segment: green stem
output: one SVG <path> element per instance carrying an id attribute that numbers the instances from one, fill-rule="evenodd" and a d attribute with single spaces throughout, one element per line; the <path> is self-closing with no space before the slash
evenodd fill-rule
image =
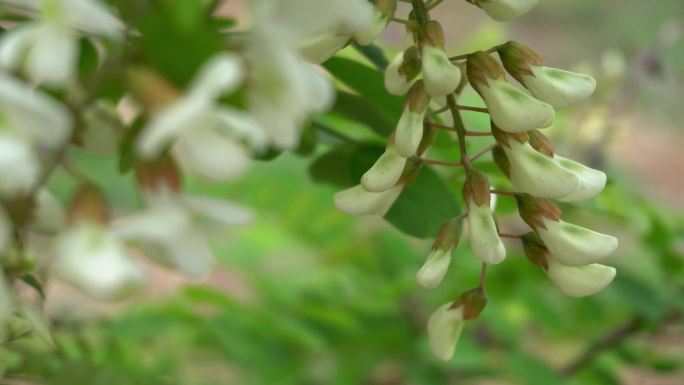
<path id="1" fill-rule="evenodd" d="M 426 25 L 430 19 L 428 10 L 423 0 L 412 0 L 413 9 L 415 14 L 416 18 L 420 25 Z"/>
<path id="2" fill-rule="evenodd" d="M 471 170 L 472 166 L 469 158 L 467 153 L 466 140 L 466 129 L 459 110 L 456 103 L 456 100 L 453 94 L 447 95 L 447 102 L 452 114 L 453 121 L 454 126 L 453 127 L 457 134 L 459 141 L 460 155 L 461 161 L 467 171 Z"/>

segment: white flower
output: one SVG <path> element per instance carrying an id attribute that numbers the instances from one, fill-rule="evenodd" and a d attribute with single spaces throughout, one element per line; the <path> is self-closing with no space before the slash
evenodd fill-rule
<path id="1" fill-rule="evenodd" d="M 391 95 L 403 95 L 407 93 L 413 83 L 415 76 L 410 76 L 402 71 L 402 66 L 404 63 L 406 52 L 400 52 L 389 64 L 385 71 L 384 81 L 385 87 Z"/>
<path id="2" fill-rule="evenodd" d="M 615 268 L 595 263 L 581 266 L 566 266 L 552 257 L 547 259 L 548 265 L 547 274 L 554 284 L 565 294 L 572 297 L 583 297 L 592 295 L 602 290 L 611 283 L 616 274 Z"/>
<path id="3" fill-rule="evenodd" d="M 351 34 L 331 32 L 329 33 L 323 33 L 312 38 L 308 39 L 299 45 L 299 52 L 305 60 L 311 63 L 318 64 L 325 62 L 343 48 L 348 45 L 351 39 Z"/>
<path id="4" fill-rule="evenodd" d="M 561 221 L 556 221 L 545 218 L 543 220 L 544 228 L 540 227 L 535 229 L 544 243 L 553 256 L 565 265 L 574 266 L 588 265 L 602 260 L 611 254 L 617 249 L 618 241 L 615 237 L 603 234 L 572 224 Z"/>
<path id="5" fill-rule="evenodd" d="M 554 158 L 559 164 L 567 170 L 575 174 L 578 178 L 578 184 L 576 189 L 568 195 L 559 198 L 557 199 L 563 202 L 572 202 L 590 199 L 599 194 L 604 188 L 606 183 L 607 177 L 604 172 L 590 168 L 573 160 L 564 158 L 557 155 Z"/>
<path id="6" fill-rule="evenodd" d="M 451 260 L 454 248 L 443 249 L 437 248 L 433 248 L 425 262 L 416 274 L 417 283 L 421 286 L 428 289 L 434 289 L 441 283 L 448 270 Z"/>
<path id="7" fill-rule="evenodd" d="M 446 53 L 442 48 L 436 47 L 427 44 L 423 47 L 422 54 L 423 77 L 426 89 L 429 95 L 433 97 L 443 97 L 455 91 L 461 80 L 461 71 L 459 67 L 451 63 Z"/>
<path id="8" fill-rule="evenodd" d="M 500 263 L 505 259 L 506 253 L 505 247 L 500 238 L 493 217 L 490 207 L 486 205 L 477 206 L 474 199 L 471 199 L 469 203 L 468 219 L 470 243 L 473 250 L 474 255 L 483 262 L 489 264 L 496 264 Z"/>
<path id="9" fill-rule="evenodd" d="M 547 156 L 532 148 L 529 142 L 521 143 L 511 138 L 509 142 L 510 147 L 502 146 L 510 164 L 510 180 L 517 191 L 524 192 L 537 197 L 554 199 L 568 196 L 578 189 L 579 183 L 579 178 L 576 174 L 562 166 L 553 158 Z"/>
<path id="10" fill-rule="evenodd" d="M 234 108 L 219 106 L 217 100 L 221 95 L 234 89 L 243 78 L 242 68 L 237 57 L 229 54 L 221 54 L 212 58 L 202 69 L 185 96 L 160 111 L 142 131 L 136 145 L 138 154 L 147 159 L 158 157 L 167 147 L 171 146 L 171 151 L 180 164 L 195 174 L 214 180 L 220 181 L 230 179 L 242 173 L 249 164 L 250 148 L 260 148 L 264 145 L 265 137 L 258 123 L 249 115 Z"/>
<path id="11" fill-rule="evenodd" d="M 356 32 L 355 38 L 358 43 L 362 45 L 370 45 L 383 33 L 391 18 L 393 17 L 397 7 L 396 0 L 377 0 L 373 3 L 375 4 L 374 15 L 374 19 L 372 23 Z"/>
<path id="12" fill-rule="evenodd" d="M 208 198 L 183 195 L 173 195 L 163 192 L 148 196 L 148 208 L 142 212 L 119 220 L 115 225 L 115 232 L 124 239 L 137 242 L 148 256 L 163 264 L 177 269 L 189 278 L 199 278 L 208 274 L 214 260 L 214 256 L 208 241 L 198 228 L 198 224 L 195 216 L 200 215 L 226 225 L 240 225 L 252 222 L 252 214 L 248 210 L 230 202 Z"/>
<path id="13" fill-rule="evenodd" d="M 47 0 L 27 2 L 20 4 L 40 13 L 35 21 L 21 24 L 7 32 L 0 41 L 0 67 L 15 70 L 22 67 L 33 81 L 45 83 L 50 86 L 63 86 L 75 79 L 78 54 L 78 39 L 81 32 L 116 39 L 121 36 L 122 25 L 118 19 L 109 13 L 106 7 L 96 0 Z"/>
<path id="14" fill-rule="evenodd" d="M 396 151 L 393 144 L 389 143 L 384 153 L 378 159 L 375 163 L 361 178 L 361 184 L 366 191 L 373 192 L 381 192 L 389 189 L 397 183 L 403 172 L 407 159 L 399 155 Z"/>
<path id="15" fill-rule="evenodd" d="M 21 196 L 30 192 L 38 181 L 40 174 L 40 163 L 31 143 L 27 139 L 10 135 L 4 135 L 0 134 L 0 196 L 7 197 Z"/>
<path id="16" fill-rule="evenodd" d="M 510 84 L 504 78 L 494 79 L 489 78 L 486 84 L 478 84 L 478 90 L 485 103 L 489 110 L 492 120 L 498 127 L 504 131 L 512 133 L 517 133 L 529 131 L 534 129 L 548 127 L 553 123 L 555 116 L 555 112 L 552 106 L 544 102 L 540 101 L 523 91 Z"/>
<path id="17" fill-rule="evenodd" d="M 529 12 L 538 2 L 538 0 L 480 0 L 476 3 L 493 19 L 499 21 L 509 21 L 517 18 Z"/>
<path id="18" fill-rule="evenodd" d="M 65 228 L 67 221 L 67 216 L 63 206 L 55 196 L 48 189 L 42 188 L 37 192 L 35 199 L 35 204 L 31 226 L 32 229 L 40 233 L 47 234 L 55 234 Z"/>
<path id="19" fill-rule="evenodd" d="M 124 298 L 142 286 L 145 279 L 145 274 L 138 263 L 129 256 L 120 240 L 110 231 L 98 224 L 83 222 L 70 229 L 58 237 L 56 249 L 56 260 L 54 264 L 54 270 L 62 278 L 80 289 L 86 294 L 98 300 L 118 300 Z"/>
<path id="20" fill-rule="evenodd" d="M 399 196 L 403 189 L 403 185 L 398 184 L 387 190 L 380 192 L 370 192 L 364 189 L 362 185 L 357 185 L 348 189 L 336 193 L 334 197 L 334 203 L 337 209 L 349 215 L 373 215 L 384 216 L 389 210 Z"/>
<path id="21" fill-rule="evenodd" d="M 430 317 L 428 321 L 427 328 L 429 340 L 429 345 L 432 352 L 439 358 L 446 361 L 452 358 L 465 322 L 464 319 L 464 307 L 462 306 L 452 309 L 452 303 L 447 303 L 438 308 Z"/>
<path id="22" fill-rule="evenodd" d="M 550 104 L 556 109 L 561 109 L 573 105 L 586 99 L 593 93 L 596 87 L 596 82 L 594 78 L 588 75 L 543 66 L 531 65 L 530 68 L 533 74 L 522 75 L 522 81 L 524 86 L 538 99 Z"/>

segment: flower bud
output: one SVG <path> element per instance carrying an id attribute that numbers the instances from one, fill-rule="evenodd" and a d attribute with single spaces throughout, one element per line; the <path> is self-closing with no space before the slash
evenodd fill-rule
<path id="1" fill-rule="evenodd" d="M 426 26 L 423 33 L 422 59 L 423 73 L 423 77 L 428 94 L 433 97 L 442 97 L 454 92 L 460 83 L 461 79 L 461 71 L 459 67 L 451 63 L 444 49 L 444 35 L 441 25 L 436 21 L 432 20 Z"/>
<path id="2" fill-rule="evenodd" d="M 519 215 L 532 229 L 536 230 L 545 226 L 545 219 L 556 221 L 560 221 L 561 210 L 555 205 L 548 200 L 531 196 L 526 194 L 520 194 L 516 196 Z"/>
<path id="3" fill-rule="evenodd" d="M 56 259 L 54 266 L 55 272 L 64 279 L 80 289 L 86 294 L 98 300 L 118 300 L 127 296 L 140 287 L 145 279 L 145 275 L 138 264 L 129 257 L 125 251 L 124 247 L 116 237 L 98 224 L 86 223 L 81 223 L 61 235 L 57 240 Z"/>
<path id="4" fill-rule="evenodd" d="M 398 154 L 395 149 L 393 143 L 389 142 L 385 151 L 378 159 L 375 163 L 361 178 L 361 184 L 366 191 L 373 192 L 381 192 L 392 188 L 397 182 L 401 176 L 406 163 L 406 159 Z"/>
<path id="5" fill-rule="evenodd" d="M 591 76 L 543 66 L 543 61 L 535 52 L 521 44 L 514 42 L 508 42 L 499 49 L 499 53 L 506 70 L 532 93 L 538 99 L 550 104 L 556 109 L 561 109 L 582 101 L 590 96 L 596 88 L 596 80 Z"/>
<path id="6" fill-rule="evenodd" d="M 492 19 L 503 22 L 513 20 L 527 13 L 537 4 L 538 0 L 466 0 L 472 3 L 483 9 Z"/>
<path id="7" fill-rule="evenodd" d="M 534 149 L 529 134 L 526 138 L 512 137 L 499 130 L 493 124 L 492 129 L 498 142 L 502 148 L 508 161 L 509 170 L 508 176 L 515 189 L 541 198 L 560 198 L 568 195 L 577 190 L 579 183 L 579 177 L 559 164 L 555 159 Z M 540 147 L 544 152 L 552 151 L 549 147 L 545 149 Z"/>
<path id="8" fill-rule="evenodd" d="M 374 215 L 383 216 L 387 213 L 398 197 L 403 189 L 403 184 L 398 184 L 387 190 L 380 192 L 370 192 L 364 189 L 362 185 L 357 185 L 348 189 L 336 193 L 334 197 L 334 203 L 337 209 L 349 215 Z"/>
<path id="9" fill-rule="evenodd" d="M 102 224 L 108 222 L 109 218 L 109 210 L 104 192 L 96 185 L 89 183 L 83 183 L 76 192 L 73 197 L 68 212 L 69 221 L 72 223 L 77 223 L 82 221 Z"/>
<path id="10" fill-rule="evenodd" d="M 553 258 L 549 258 L 547 274 L 554 284 L 565 294 L 572 297 L 583 297 L 592 295 L 602 290 L 610 284 L 616 275 L 616 268 L 595 263 L 581 266 L 571 266 L 565 265 Z"/>
<path id="11" fill-rule="evenodd" d="M 497 264 L 503 261 L 506 255 L 506 250 L 498 234 L 498 231 L 490 207 L 490 203 L 491 195 L 488 181 L 486 177 L 483 173 L 477 171 L 473 171 L 469 173 L 464 186 L 464 197 L 465 201 L 468 206 L 468 219 L 470 239 L 472 249 L 475 256 L 485 263 L 492 264 Z"/>
<path id="12" fill-rule="evenodd" d="M 395 144 L 397 152 L 403 157 L 407 158 L 414 155 L 421 141 L 423 134 L 423 122 L 430 100 L 422 81 L 417 81 L 411 88 L 408 93 L 404 109 L 397 126 L 395 133 Z"/>
<path id="13" fill-rule="evenodd" d="M 397 7 L 396 0 L 374 0 L 375 10 L 374 20 L 370 25 L 363 29 L 355 33 L 355 38 L 358 43 L 365 46 L 373 43 L 382 33 L 384 31 L 390 20 L 393 17 Z"/>
<path id="14" fill-rule="evenodd" d="M 419 285 L 425 288 L 430 289 L 436 288 L 442 281 L 449 267 L 453 252 L 457 246 L 462 233 L 462 217 L 457 217 L 446 221 L 441 225 L 431 251 L 422 267 L 417 273 L 417 281 Z"/>
<path id="15" fill-rule="evenodd" d="M 463 317 L 464 307 L 460 306 L 452 309 L 452 303 L 447 303 L 438 308 L 428 319 L 427 329 L 429 340 L 429 346 L 434 355 L 440 359 L 446 361 L 452 358 L 461 333 L 465 322 Z"/>
<path id="16" fill-rule="evenodd" d="M 175 163 L 171 157 L 166 154 L 157 159 L 149 161 L 139 161 L 135 166 L 135 176 L 139 186 L 148 193 L 152 193 L 165 190 L 176 192 L 180 191 L 182 181 L 180 173 Z"/>
<path id="17" fill-rule="evenodd" d="M 565 265 L 576 266 L 585 265 L 597 262 L 605 258 L 611 254 L 617 249 L 618 241 L 615 237 L 599 233 L 558 219 L 542 218 L 543 226 L 537 226 L 535 229 L 553 256 Z"/>
<path id="18" fill-rule="evenodd" d="M 492 157 L 494 161 L 502 172 L 510 179 L 511 171 L 511 166 L 509 161 L 503 149 L 499 144 L 493 148 L 492 153 Z"/>
<path id="19" fill-rule="evenodd" d="M 410 88 L 413 81 L 421 71 L 421 61 L 418 54 L 418 50 L 416 46 L 412 46 L 405 51 L 397 55 L 389 65 L 385 71 L 385 86 L 389 93 L 395 95 L 404 95 Z"/>
<path id="20" fill-rule="evenodd" d="M 538 128 L 549 127 L 553 122 L 556 113 L 551 105 L 538 100 L 507 82 L 501 65 L 493 58 L 485 52 L 478 52 L 469 57 L 467 63 L 467 73 L 470 83 L 483 99 L 488 108 L 493 122 L 504 131 L 512 133 L 526 132 Z"/>
<path id="21" fill-rule="evenodd" d="M 549 252 L 538 234 L 532 231 L 525 234 L 521 238 L 523 249 L 528 259 L 534 264 L 542 268 L 546 271 L 548 268 L 548 262 Z"/>

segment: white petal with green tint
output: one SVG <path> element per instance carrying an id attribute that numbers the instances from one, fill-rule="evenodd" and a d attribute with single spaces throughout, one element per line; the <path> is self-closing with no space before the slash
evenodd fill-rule
<path id="1" fill-rule="evenodd" d="M 392 60 L 386 69 L 384 75 L 384 84 L 389 93 L 395 95 L 403 95 L 407 93 L 415 78 L 409 79 L 403 74 L 399 72 L 404 60 L 404 52 L 401 52 Z"/>
<path id="2" fill-rule="evenodd" d="M 350 40 L 350 34 L 344 33 L 326 32 L 306 40 L 299 45 L 299 52 L 305 60 L 311 63 L 318 64 L 325 62 L 346 46 Z"/>
<path id="3" fill-rule="evenodd" d="M 433 97 L 443 97 L 455 91 L 459 84 L 462 76 L 460 68 L 451 63 L 445 51 L 442 49 L 428 45 L 424 45 L 422 52 L 423 80 L 428 94 Z"/>
<path id="4" fill-rule="evenodd" d="M 572 202 L 590 199 L 602 192 L 605 187 L 607 177 L 604 172 L 590 168 L 573 160 L 564 158 L 559 156 L 555 156 L 556 161 L 564 168 L 574 173 L 580 179 L 577 188 L 570 194 L 560 198 L 557 200 L 564 202 Z"/>
<path id="5" fill-rule="evenodd" d="M 559 165 L 557 161 L 537 151 L 528 143 L 520 143 L 514 140 L 509 140 L 510 148 L 503 147 L 510 163 L 510 180 L 517 191 L 524 192 L 536 197 L 554 199 L 567 196 L 576 190 L 579 184 L 579 177 L 572 172 Z"/>
<path id="6" fill-rule="evenodd" d="M 556 109 L 560 109 L 565 108 L 580 102 L 588 98 L 594 91 L 596 87 L 596 82 L 594 78 L 588 75 L 576 73 L 559 69 L 541 66 L 531 66 L 533 75 L 525 75 L 522 80 L 525 87 L 538 99 L 550 104 Z"/>
<path id="7" fill-rule="evenodd" d="M 500 263 L 505 259 L 506 251 L 504 246 L 500 238 L 489 205 L 477 206 L 473 200 L 469 204 L 468 221 L 470 242 L 474 255 L 483 262 L 489 264 L 496 264 Z"/>
<path id="8" fill-rule="evenodd" d="M 378 159 L 375 163 L 362 177 L 361 184 L 367 191 L 374 192 L 379 192 L 387 190 L 393 187 L 401 176 L 406 163 L 406 159 L 398 154 L 393 146 L 388 146 L 385 151 Z"/>
<path id="9" fill-rule="evenodd" d="M 421 286 L 427 289 L 434 289 L 441 283 L 448 270 L 451 260 L 453 249 L 443 250 L 438 248 L 432 250 L 428 256 L 425 262 L 417 273 L 416 276 L 417 283 Z"/>
<path id="10" fill-rule="evenodd" d="M 413 112 L 407 105 L 403 112 L 397 126 L 395 136 L 395 148 L 399 155 L 406 158 L 410 157 L 416 154 L 416 151 L 422 139 L 423 133 L 423 120 L 425 115 L 425 111 L 417 112 Z"/>
<path id="11" fill-rule="evenodd" d="M 610 284 L 616 275 L 616 269 L 612 267 L 599 264 L 591 264 L 580 266 L 566 266 L 552 257 L 548 259 L 548 266 L 547 275 L 560 290 L 567 295 L 573 297 L 585 297 L 596 293 L 602 290 Z"/>
<path id="12" fill-rule="evenodd" d="M 451 309 L 452 303 L 447 303 L 438 308 L 430 317 L 428 321 L 427 328 L 430 350 L 440 359 L 446 361 L 452 358 L 465 322 L 463 318 L 463 306 L 460 306 L 455 309 Z"/>
<path id="13" fill-rule="evenodd" d="M 480 0 L 479 5 L 492 19 L 503 22 L 506 21 L 510 21 L 523 15 L 530 11 L 538 2 L 538 0 Z"/>
<path id="14" fill-rule="evenodd" d="M 503 79 L 488 79 L 488 85 L 484 84 L 479 85 L 479 91 L 489 110 L 492 120 L 501 130 L 512 133 L 517 133 L 529 131 L 535 129 L 548 127 L 553 123 L 555 116 L 555 112 L 552 106 L 536 99 L 522 90 L 515 87 L 507 82 Z"/>
<path id="15" fill-rule="evenodd" d="M 348 189 L 336 193 L 334 197 L 334 203 L 337 209 L 349 215 L 372 215 L 383 216 L 387 213 L 398 197 L 403 189 L 403 186 L 399 185 L 395 186 L 388 190 L 381 192 L 370 192 L 366 190 L 361 185 L 357 185 Z"/>
<path id="16" fill-rule="evenodd" d="M 575 266 L 585 265 L 601 261 L 615 251 L 618 245 L 618 241 L 615 237 L 603 234 L 572 224 L 561 221 L 556 221 L 544 219 L 544 224 L 547 229 L 541 228 L 536 229 L 540 237 L 541 237 L 551 254 L 562 263 L 566 265 Z"/>

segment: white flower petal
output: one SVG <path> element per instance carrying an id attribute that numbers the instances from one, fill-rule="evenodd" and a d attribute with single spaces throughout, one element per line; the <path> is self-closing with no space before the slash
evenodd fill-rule
<path id="1" fill-rule="evenodd" d="M 167 239 L 167 243 L 163 245 L 172 266 L 177 268 L 187 277 L 193 279 L 198 279 L 207 275 L 211 270 L 215 258 L 208 242 L 204 235 L 193 229 L 178 235 L 177 237 Z"/>
<path id="2" fill-rule="evenodd" d="M 192 94 L 199 94 L 209 99 L 216 99 L 222 95 L 234 90 L 242 81 L 244 77 L 244 70 L 240 59 L 236 54 L 222 53 L 214 56 L 207 60 L 200 70 L 196 78 L 194 79 L 189 92 Z"/>
<path id="3" fill-rule="evenodd" d="M 500 263 L 505 259 L 506 253 L 505 247 L 500 238 L 490 209 L 487 205 L 477 206 L 472 199 L 469 204 L 468 221 L 470 242 L 475 256 L 483 262 L 489 264 L 496 264 Z"/>
<path id="4" fill-rule="evenodd" d="M 202 177 L 217 181 L 223 181 L 235 178 L 243 173 L 248 167 L 250 163 L 249 155 L 243 146 L 211 130 L 197 130 L 182 136 L 173 148 L 172 151 L 179 163 L 191 172 Z"/>
<path id="5" fill-rule="evenodd" d="M 0 40 L 0 67 L 6 69 L 15 70 L 19 69 L 22 65 L 36 36 L 40 34 L 40 24 L 36 23 L 27 22 L 18 25 L 4 32 Z"/>
<path id="6" fill-rule="evenodd" d="M 535 7 L 539 0 L 485 0 L 479 2 L 479 6 L 493 19 L 499 21 L 509 21 L 517 18 L 525 14 Z"/>
<path id="7" fill-rule="evenodd" d="M 254 219 L 254 215 L 252 211 L 245 207 L 229 201 L 205 197 L 185 195 L 179 196 L 180 201 L 192 211 L 210 218 L 228 225 L 242 225 L 251 223 Z"/>
<path id="8" fill-rule="evenodd" d="M 411 86 L 414 79 L 407 79 L 404 75 L 399 72 L 404 60 L 404 52 L 401 52 L 393 59 L 385 70 L 384 79 L 385 88 L 387 89 L 390 94 L 397 95 L 403 95 L 407 93 Z"/>
<path id="9" fill-rule="evenodd" d="M 389 22 L 389 18 L 394 15 L 384 15 L 376 9 L 374 13 L 374 21 L 366 26 L 365 28 L 358 30 L 354 36 L 355 40 L 360 44 L 366 46 L 372 44 L 385 30 Z"/>
<path id="10" fill-rule="evenodd" d="M 422 51 L 422 57 L 423 61 L 422 68 L 425 87 L 429 95 L 433 97 L 443 97 L 454 92 L 460 83 L 462 75 L 459 67 L 452 64 L 449 60 L 445 50 L 425 44 Z"/>
<path id="11" fill-rule="evenodd" d="M 599 264 L 592 264 L 580 266 L 568 266 L 563 264 L 552 257 L 548 259 L 548 269 L 547 274 L 554 284 L 565 294 L 572 297 L 583 297 L 592 295 L 602 290 L 611 283 L 616 274 L 615 268 Z"/>
<path id="12" fill-rule="evenodd" d="M 544 224 L 547 229 L 541 228 L 536 229 L 538 233 L 553 256 L 565 265 L 576 266 L 585 265 L 598 262 L 610 255 L 617 249 L 618 241 L 615 237 L 603 234 L 572 224 L 561 221 L 555 221 L 544 218 Z"/>
<path id="13" fill-rule="evenodd" d="M 488 85 L 484 84 L 479 85 L 479 91 L 489 110 L 493 122 L 503 131 L 514 133 L 524 132 L 539 128 L 549 127 L 553 122 L 555 117 L 555 112 L 552 106 L 535 98 L 510 84 L 503 79 L 488 79 Z"/>
<path id="14" fill-rule="evenodd" d="M 370 192 L 366 190 L 359 184 L 346 190 L 341 191 L 335 194 L 334 201 L 336 208 L 345 213 L 351 215 L 374 215 L 383 216 L 387 213 L 398 197 L 403 189 L 403 185 L 398 185 L 382 192 Z"/>
<path id="15" fill-rule="evenodd" d="M 58 238 L 56 251 L 55 272 L 64 279 L 80 289 L 86 294 L 98 300 L 119 300 L 129 295 L 141 286 L 145 279 L 145 274 L 138 263 L 132 260 L 116 237 L 105 229 L 93 224 L 82 224 L 64 233 Z"/>
<path id="16" fill-rule="evenodd" d="M 515 189 L 537 197 L 555 199 L 569 195 L 577 189 L 579 184 L 579 177 L 572 172 L 559 165 L 557 161 L 537 151 L 528 143 L 520 143 L 514 140 L 510 140 L 510 149 L 504 146 L 504 150 L 510 163 L 510 178 Z"/>
<path id="17" fill-rule="evenodd" d="M 318 64 L 325 62 L 350 43 L 351 37 L 349 34 L 337 33 L 323 33 L 306 40 L 299 46 L 299 52 L 305 60 L 311 63 Z"/>
<path id="18" fill-rule="evenodd" d="M 361 184 L 367 191 L 374 192 L 381 192 L 389 189 L 397 183 L 403 172 L 406 163 L 406 159 L 398 154 L 393 146 L 389 145 L 384 152 L 375 163 L 362 177 Z"/>
<path id="19" fill-rule="evenodd" d="M 77 62 L 79 50 L 78 41 L 78 37 L 70 30 L 67 27 L 45 23 L 35 33 L 33 44 L 28 53 L 26 60 L 26 70 L 30 78 L 38 82 L 43 83 L 49 86 L 58 87 L 64 86 L 70 83 L 76 78 Z"/>
<path id="20" fill-rule="evenodd" d="M 562 109 L 580 102 L 588 98 L 594 91 L 596 87 L 596 82 L 594 78 L 588 75 L 575 73 L 559 69 L 540 66 L 531 66 L 533 75 L 527 75 L 522 78 L 524 86 L 538 99 L 550 104 L 556 109 Z"/>
<path id="21" fill-rule="evenodd" d="M 437 357 L 445 361 L 452 358 L 465 322 L 463 319 L 463 306 L 460 306 L 455 309 L 451 309 L 452 303 L 447 303 L 438 308 L 430 317 L 428 321 L 427 328 L 430 349 Z"/>
<path id="22" fill-rule="evenodd" d="M 572 193 L 557 199 L 563 202 L 572 202 L 590 199 L 599 194 L 604 188 L 607 180 L 607 176 L 604 172 L 590 168 L 584 165 L 569 159 L 558 156 L 554 157 L 560 165 L 566 169 L 574 173 L 580 179 L 577 187 Z"/>
<path id="23" fill-rule="evenodd" d="M 70 25 L 75 28 L 91 33 L 114 39 L 118 39 L 122 37 L 124 26 L 122 22 L 112 14 L 108 8 L 103 3 L 98 0 L 62 0 L 62 9 L 68 16 Z"/>
<path id="24" fill-rule="evenodd" d="M 12 198 L 30 192 L 37 183 L 41 173 L 40 163 L 35 154 L 30 143 L 24 139 L 6 135 L 0 135 L 0 196 L 7 198 Z"/>
<path id="25" fill-rule="evenodd" d="M 239 110 L 229 107 L 222 107 L 215 108 L 213 113 L 217 123 L 216 130 L 227 136 L 241 141 L 243 140 L 253 149 L 257 151 L 262 150 L 266 147 L 268 139 L 263 129 L 257 120 L 251 115 Z"/>
<path id="26" fill-rule="evenodd" d="M 395 146 L 397 153 L 403 157 L 407 158 L 415 155 L 423 136 L 423 120 L 425 115 L 425 111 L 419 112 L 414 112 L 407 106 L 404 110 L 397 125 L 395 135 Z"/>
<path id="27" fill-rule="evenodd" d="M 198 127 L 203 127 L 211 123 L 210 107 L 211 109 L 211 101 L 204 97 L 197 96 L 193 97 L 187 97 L 180 100 L 163 110 L 144 128 L 138 138 L 136 145 L 137 153 L 144 158 L 150 159 L 156 157 L 185 131 L 191 131 Z"/>
<path id="28" fill-rule="evenodd" d="M 421 286 L 428 289 L 434 289 L 441 283 L 448 270 L 452 257 L 453 249 L 442 250 L 438 248 L 439 249 L 433 249 L 428 256 L 425 262 L 416 274 L 417 283 Z"/>

